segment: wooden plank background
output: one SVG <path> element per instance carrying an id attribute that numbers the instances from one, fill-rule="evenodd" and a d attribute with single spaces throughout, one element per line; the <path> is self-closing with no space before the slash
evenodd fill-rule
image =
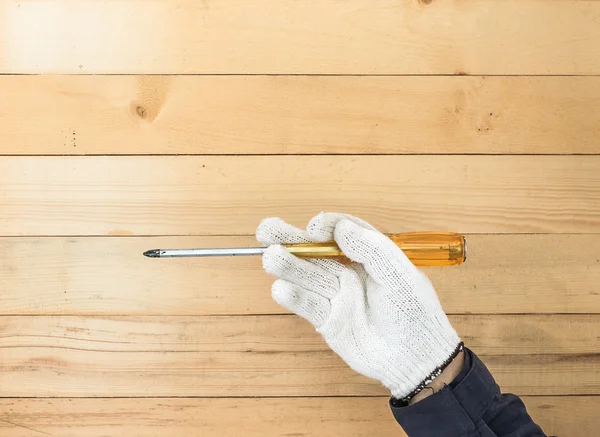
<path id="1" fill-rule="evenodd" d="M 260 437 L 267 435 L 306 435 L 307 432 L 325 436 L 342 434 L 351 437 L 374 435 L 385 437 L 405 436 L 387 413 L 387 398 L 376 397 L 348 398 L 333 398 L 319 397 L 311 398 L 212 399 L 190 398 L 155 399 L 149 398 L 127 399 L 83 399 L 79 398 L 25 399 L 10 399 L 0 400 L 0 409 L 9 412 L 14 423 L 28 423 L 28 428 L 0 421 L 0 431 L 10 432 L 9 436 L 22 437 L 34 436 L 37 430 L 64 437 L 78 437 L 82 435 L 109 435 L 117 437 L 139 437 L 149 435 L 160 437 L 171 437 L 182 434 L 196 434 L 208 437 L 236 435 L 242 428 L 245 436 Z M 548 431 L 557 436 L 582 435 L 592 436 L 597 431 L 596 424 L 591 418 L 595 415 L 600 407 L 599 396 L 564 397 L 540 396 L 525 396 L 523 399 L 529 412 L 547 426 Z M 221 420 L 224 415 L 229 420 Z"/>
<path id="2" fill-rule="evenodd" d="M 0 383 L 6 396 L 18 397 L 121 396 L 384 396 L 388 392 L 380 383 L 357 374 L 329 349 L 309 325 L 295 316 L 247 317 L 132 317 L 110 318 L 67 317 L 14 317 L 5 317 L 1 326 L 4 338 L 0 364 Z M 522 315 L 518 316 L 454 316 L 451 320 L 459 333 L 485 361 L 503 389 L 529 395 L 600 394 L 600 379 L 595 371 L 600 364 L 595 343 L 600 334 L 599 317 L 577 315 L 554 317 Z M 136 380 L 135 384 L 130 383 L 133 374 Z M 543 363 L 544 373 L 538 372 Z"/>
<path id="3" fill-rule="evenodd" d="M 256 243 L 253 237 L 8 237 L 0 238 L 0 252 L 10 254 L 0 258 L 0 268 L 2 272 L 0 314 L 42 315 L 63 314 L 108 315 L 223 315 L 280 314 L 286 311 L 272 300 L 268 291 L 272 278 L 262 272 L 260 259 L 252 257 L 162 260 L 144 258 L 139 254 L 152 248 L 249 246 Z M 425 269 L 436 288 L 445 310 L 450 314 L 569 313 L 600 313 L 598 286 L 600 279 L 600 236 L 575 234 L 468 235 L 468 262 L 457 268 L 433 268 Z M 27 274 L 23 274 L 23 266 L 27 266 Z M 164 298 L 168 289 L 169 299 Z"/>
<path id="4" fill-rule="evenodd" d="M 4 198 L 1 222 L 4 235 L 208 235 L 252 234 L 262 217 L 281 214 L 298 225 L 304 225 L 312 215 L 324 209 L 353 213 L 377 224 L 382 231 L 397 232 L 419 229 L 452 230 L 469 233 L 515 233 L 526 232 L 597 233 L 600 229 L 600 156 L 394 156 L 281 156 L 207 157 L 193 156 L 110 157 L 5 157 L 0 163 L 0 198 Z"/>
<path id="5" fill-rule="evenodd" d="M 600 1 L 591 0 L 351 0 L 218 0 L 108 0 L 0 0 L 0 436 L 215 436 L 243 434 L 250 436 L 403 436 L 387 408 L 387 392 L 376 382 L 353 373 L 306 323 L 270 300 L 270 281 L 257 258 L 160 260 L 141 257 L 150 248 L 252 245 L 255 225 L 265 216 L 279 215 L 300 226 L 320 210 L 338 210 L 362 216 L 384 231 L 451 230 L 468 234 L 469 260 L 457 268 L 426 269 L 452 322 L 466 343 L 484 359 L 504 390 L 521 394 L 531 414 L 550 436 L 579 437 L 594 435 L 600 426 L 600 291 Z"/>
<path id="6" fill-rule="evenodd" d="M 428 0 L 357 0 L 346 2 L 327 0 L 227 0 L 103 1 L 38 0 L 32 1 L 4 0 L 5 7 L 0 10 L 0 28 L 4 29 L 0 42 L 0 70 L 10 73 L 79 73 L 334 74 L 600 74 L 599 30 L 600 4 L 594 0 L 476 0 L 452 1 Z"/>
<path id="7" fill-rule="evenodd" d="M 519 154 L 596 154 L 600 127 L 597 112 L 600 95 L 600 77 L 508 76 L 193 76 L 8 76 L 3 79 L 4 98 L 0 102 L 0 134 L 4 140 L 0 145 L 0 153 L 8 155 L 135 154 L 365 154 L 422 153 Z"/>

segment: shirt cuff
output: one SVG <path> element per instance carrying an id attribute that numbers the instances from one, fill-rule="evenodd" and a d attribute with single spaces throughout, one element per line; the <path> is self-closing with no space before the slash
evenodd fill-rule
<path id="1" fill-rule="evenodd" d="M 480 435 L 475 425 L 493 401 L 495 396 L 500 396 L 500 391 L 491 374 L 481 360 L 467 348 L 465 348 L 465 361 L 461 373 L 453 380 L 451 384 L 435 394 L 427 397 L 421 401 L 407 407 L 396 407 L 390 402 L 391 409 L 396 420 L 410 437 L 467 437 Z"/>

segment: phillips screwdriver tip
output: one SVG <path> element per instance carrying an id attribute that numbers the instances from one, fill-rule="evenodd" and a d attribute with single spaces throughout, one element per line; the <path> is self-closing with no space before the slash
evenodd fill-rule
<path id="1" fill-rule="evenodd" d="M 155 249 L 153 250 L 149 250 L 143 253 L 144 256 L 152 258 L 157 258 L 161 256 L 161 250 L 159 249 Z"/>

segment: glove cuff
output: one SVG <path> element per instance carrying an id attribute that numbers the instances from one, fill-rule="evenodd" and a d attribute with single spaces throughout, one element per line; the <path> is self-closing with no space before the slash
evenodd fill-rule
<path id="1" fill-rule="evenodd" d="M 435 368 L 423 381 L 418 384 L 416 388 L 406 395 L 399 398 L 392 393 L 392 404 L 397 403 L 400 405 L 405 405 L 415 396 L 420 392 L 427 386 L 444 371 L 447 366 L 463 351 L 464 347 L 464 342 L 460 341 L 459 343 L 449 357 L 440 365 Z"/>

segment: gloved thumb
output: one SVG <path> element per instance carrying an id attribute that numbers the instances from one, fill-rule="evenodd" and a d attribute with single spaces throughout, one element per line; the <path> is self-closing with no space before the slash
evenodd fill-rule
<path id="1" fill-rule="evenodd" d="M 364 265 L 366 271 L 377 282 L 383 284 L 397 283 L 402 278 L 406 277 L 407 270 L 413 273 L 418 271 L 401 249 L 386 236 L 378 231 L 367 229 L 349 220 L 341 220 L 335 227 L 334 236 L 335 240 L 346 256 L 353 261 Z"/>

